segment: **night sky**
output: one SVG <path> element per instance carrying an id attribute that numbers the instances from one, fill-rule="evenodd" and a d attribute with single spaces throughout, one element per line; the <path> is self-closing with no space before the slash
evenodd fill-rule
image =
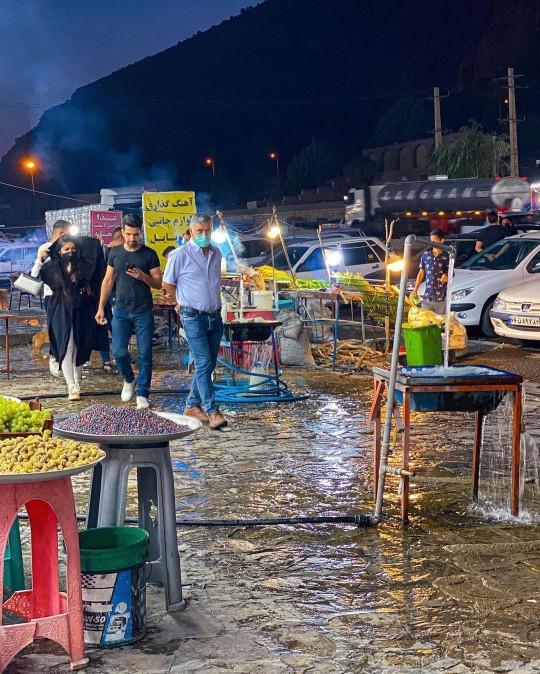
<path id="1" fill-rule="evenodd" d="M 259 0 L 105 0 L 1 0 L 0 9 L 0 122 L 0 157 L 10 148 L 14 140 L 35 125 L 45 110 L 69 97 L 75 89 L 110 73 L 117 69 L 160 51 L 239 12 L 242 7 L 259 4 Z"/>

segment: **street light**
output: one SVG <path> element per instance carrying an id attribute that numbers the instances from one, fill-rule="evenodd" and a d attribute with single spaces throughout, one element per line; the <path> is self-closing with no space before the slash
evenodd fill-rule
<path id="1" fill-rule="evenodd" d="M 279 154 L 276 152 L 272 152 L 270 153 L 269 154 L 269 159 L 270 159 L 276 163 L 276 174 L 279 182 L 280 177 L 279 158 Z"/>
<path id="2" fill-rule="evenodd" d="M 36 160 L 31 158 L 29 158 L 23 161 L 22 166 L 25 170 L 29 172 L 31 177 L 32 191 L 35 192 L 34 173 L 37 168 L 38 168 L 38 164 Z"/>
<path id="3" fill-rule="evenodd" d="M 205 157 L 204 163 L 207 167 L 211 167 L 213 177 L 215 177 L 215 159 L 211 157 L 207 157 L 206 159 Z"/>

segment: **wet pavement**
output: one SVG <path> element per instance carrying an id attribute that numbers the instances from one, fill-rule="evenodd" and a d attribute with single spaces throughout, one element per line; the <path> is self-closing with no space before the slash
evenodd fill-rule
<path id="1" fill-rule="evenodd" d="M 540 672 L 540 527 L 528 522 L 489 519 L 495 509 L 472 507 L 469 492 L 473 415 L 413 414 L 412 463 L 419 474 L 433 479 L 416 481 L 411 490 L 411 524 L 404 529 L 399 522 L 398 478 L 388 478 L 385 502 L 386 519 L 378 528 L 361 529 L 349 524 L 218 528 L 179 528 L 178 537 L 187 607 L 182 613 L 166 615 L 162 591 L 152 587 L 148 594 L 148 637 L 136 644 L 112 650 L 89 649 L 90 665 L 86 671 L 93 673 L 170 672 L 307 673 Z M 371 430 L 366 421 L 371 395 L 370 376 L 347 376 L 320 370 L 288 369 L 284 378 L 295 390 L 312 394 L 310 398 L 287 405 L 245 406 L 228 410 L 232 424 L 227 432 L 202 431 L 172 445 L 178 516 L 183 519 L 218 519 L 371 513 L 372 505 L 371 476 Z M 62 382 L 48 376 L 42 360 L 28 361 L 28 349 L 15 354 L 15 378 L 2 385 L 3 394 L 63 393 Z M 70 671 L 64 652 L 45 641 L 26 649 L 5 671 L 10 674 Z M 181 369 L 170 369 L 170 358 L 161 353 L 153 386 L 177 390 L 187 383 Z M 527 385 L 527 429 L 540 442 L 538 414 L 539 388 L 533 382 Z M 120 390 L 120 380 L 93 368 L 84 380 L 86 391 Z M 154 396 L 155 407 L 180 411 L 185 393 Z M 84 514 L 90 475 L 74 478 L 78 510 Z M 494 450 L 505 421 L 504 409 L 491 420 L 490 450 Z M 118 402 L 117 396 L 86 397 L 68 409 L 78 409 L 95 402 Z M 69 408 L 65 398 L 43 399 L 43 404 L 58 414 Z M 529 511 L 540 510 L 536 492 L 529 484 Z M 133 498 L 128 511 L 137 513 Z"/>

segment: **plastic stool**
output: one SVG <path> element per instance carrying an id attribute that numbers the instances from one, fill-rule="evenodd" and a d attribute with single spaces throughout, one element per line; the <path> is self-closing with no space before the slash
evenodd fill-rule
<path id="1" fill-rule="evenodd" d="M 149 581 L 161 583 L 165 586 L 166 610 L 170 612 L 182 610 L 186 605 L 182 597 L 180 562 L 177 543 L 174 483 L 168 442 L 158 445 L 140 445 L 136 447 L 101 445 L 107 456 L 93 470 L 86 528 L 124 526 L 128 476 L 131 469 L 137 467 L 138 514 L 139 526 L 149 532 L 149 559 L 151 566 Z M 157 514 L 151 513 L 152 505 L 157 506 Z"/>
<path id="2" fill-rule="evenodd" d="M 26 505 L 31 533 L 32 589 L 16 592 L 4 603 L 2 608 L 12 611 L 28 622 L 21 624 L 1 625 L 2 612 L 0 607 L 0 673 L 4 670 L 17 653 L 36 639 L 47 638 L 59 643 L 70 655 L 71 669 L 83 667 L 88 661 L 84 652 L 82 596 L 77 522 L 71 481 L 69 477 L 59 479 L 36 482 L 0 484 L 0 578 L 4 575 L 4 554 L 10 531 L 20 508 Z M 66 583 L 67 593 L 59 592 L 58 549 L 58 524 L 61 529 L 67 553 Z"/>
<path id="3" fill-rule="evenodd" d="M 25 589 L 24 572 L 20 536 L 19 523 L 17 518 L 11 527 L 4 557 L 4 571 L 3 575 L 4 589 L 8 589 L 13 592 Z"/>

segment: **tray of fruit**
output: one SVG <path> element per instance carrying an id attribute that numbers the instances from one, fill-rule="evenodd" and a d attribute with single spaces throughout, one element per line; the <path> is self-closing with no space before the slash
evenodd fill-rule
<path id="1" fill-rule="evenodd" d="M 167 442 L 187 436 L 201 428 L 201 423 L 197 419 L 173 413 L 155 412 L 127 407 L 116 407 L 106 404 L 94 405 L 67 417 L 56 417 L 53 430 L 55 435 L 85 442 L 93 442 L 117 445 L 133 446 L 142 444 Z"/>
<path id="2" fill-rule="evenodd" d="M 0 440 L 13 437 L 22 437 L 40 434 L 47 430 L 52 430 L 53 424 L 53 418 L 51 412 L 42 410 L 39 401 L 24 402 L 16 398 L 9 396 L 0 396 Z"/>
<path id="3" fill-rule="evenodd" d="M 70 476 L 89 470 L 106 457 L 105 452 L 95 445 L 87 443 L 82 443 L 72 440 L 63 440 L 51 437 L 50 431 L 45 431 L 43 436 L 35 435 L 5 439 L 0 441 L 0 484 L 43 481 Z"/>

